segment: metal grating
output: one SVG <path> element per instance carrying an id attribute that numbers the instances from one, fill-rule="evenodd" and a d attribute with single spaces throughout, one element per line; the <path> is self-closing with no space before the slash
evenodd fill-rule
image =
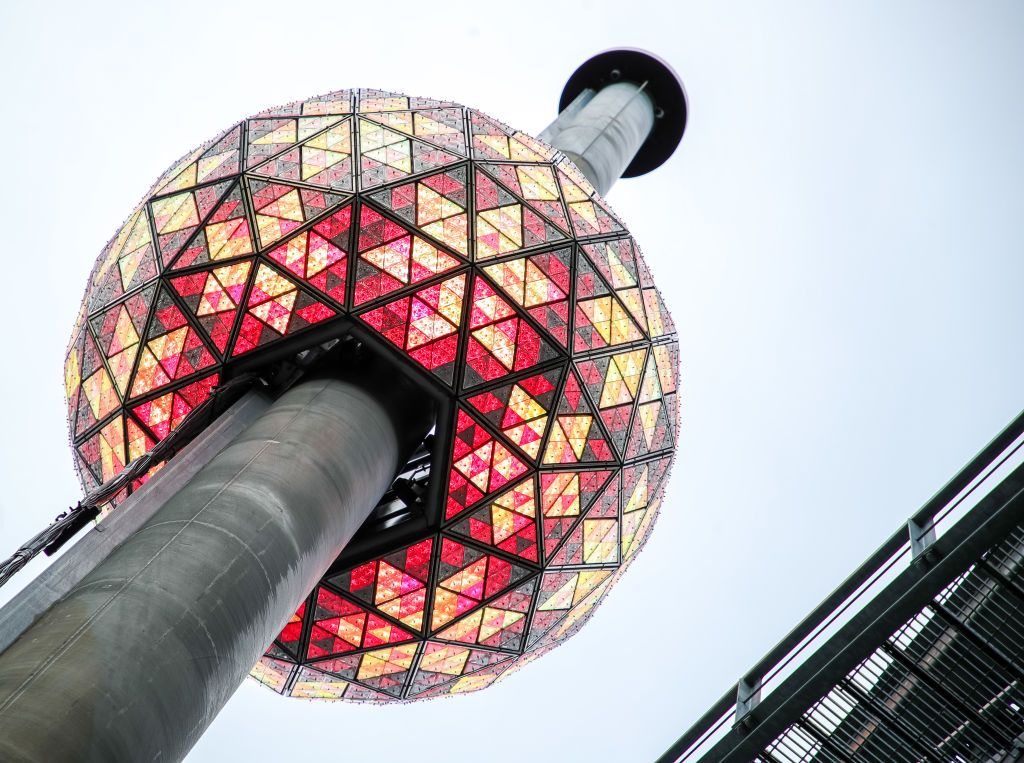
<path id="1" fill-rule="evenodd" d="M 1003 761 L 1018 744 L 1024 729 L 1024 578 L 1022 571 L 1023 527 L 1017 527 L 1007 539 L 993 547 L 878 647 L 872 654 L 763 750 L 763 760 L 784 763 L 862 761 L 876 763 L 927 761 Z"/>
<path id="2" fill-rule="evenodd" d="M 748 672 L 663 754 L 658 763 L 685 761 L 789 763 L 823 761 L 1008 763 L 1024 759 L 1024 543 L 1024 417 L 1022 413 L 792 631 Z"/>

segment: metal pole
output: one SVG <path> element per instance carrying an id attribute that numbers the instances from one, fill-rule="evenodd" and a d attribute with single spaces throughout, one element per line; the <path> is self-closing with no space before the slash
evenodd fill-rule
<path id="1" fill-rule="evenodd" d="M 655 124 L 655 105 L 645 90 L 647 83 L 617 82 L 595 91 L 588 89 L 582 92 L 539 137 L 564 153 L 573 161 L 601 195 L 605 195 L 630 164 L 650 134 Z"/>
<path id="2" fill-rule="evenodd" d="M 284 395 L 191 479 L 169 501 L 0 655 L 0 761 L 177 761 L 184 757 L 232 694 L 265 649 L 386 491 L 399 465 L 401 439 L 392 412 L 359 386 L 333 378 L 302 382 Z"/>

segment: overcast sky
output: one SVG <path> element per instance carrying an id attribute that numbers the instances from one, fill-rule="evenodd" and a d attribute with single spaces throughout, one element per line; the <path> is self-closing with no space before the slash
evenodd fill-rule
<path id="1" fill-rule="evenodd" d="M 608 197 L 640 242 L 680 330 L 683 400 L 680 451 L 662 517 L 647 548 L 587 627 L 569 643 L 489 690 L 467 696 L 386 708 L 289 700 L 247 681 L 188 758 L 189 762 L 292 759 L 402 761 L 647 761 L 652 759 L 1024 406 L 1024 189 L 1024 5 L 1008 2 L 477 2 L 308 2 L 44 3 L 0 3 L 0 102 L 5 150 L 0 195 L 5 295 L 0 383 L 6 437 L 0 441 L 0 555 L 6 555 L 80 495 L 66 439 L 62 357 L 89 270 L 98 252 L 159 173 L 179 155 L 243 116 L 274 104 L 345 87 L 368 86 L 457 100 L 535 134 L 552 119 L 563 82 L 578 64 L 600 49 L 624 45 L 648 48 L 670 61 L 686 83 L 692 115 L 681 147 L 668 164 L 645 178 L 620 182 Z M 0 595 L 4 601 L 34 574 L 27 570 Z"/>

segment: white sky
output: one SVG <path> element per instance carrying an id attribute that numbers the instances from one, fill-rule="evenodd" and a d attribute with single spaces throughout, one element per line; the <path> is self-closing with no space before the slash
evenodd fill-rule
<path id="1" fill-rule="evenodd" d="M 271 761 L 296 758 L 393 761 L 651 761 L 739 676 L 1022 408 L 1024 231 L 1024 6 L 1009 2 L 502 3 L 310 2 L 45 3 L 8 1 L 0 5 L 0 107 L 6 147 L 0 198 L 6 307 L 0 329 L 5 439 L 0 442 L 0 554 L 6 555 L 79 495 L 66 442 L 62 380 L 63 352 L 92 260 L 150 183 L 173 159 L 242 116 L 277 103 L 344 87 L 365 86 L 454 99 L 536 134 L 553 118 L 560 87 L 580 61 L 617 44 L 649 48 L 671 62 L 687 84 L 692 118 L 677 156 L 651 176 L 618 184 L 609 197 L 641 244 L 679 328 L 683 369 L 683 427 L 679 459 L 661 519 L 645 551 L 585 629 L 568 644 L 491 689 L 464 697 L 385 708 L 285 700 L 247 681 L 187 760 Z M 25 571 L 0 597 L 4 601 L 33 574 Z"/>

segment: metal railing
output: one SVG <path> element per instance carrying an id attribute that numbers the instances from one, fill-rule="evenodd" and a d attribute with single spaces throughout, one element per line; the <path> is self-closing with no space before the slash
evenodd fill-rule
<path id="1" fill-rule="evenodd" d="M 909 519 L 907 525 L 894 533 L 850 576 L 743 676 L 658 759 L 658 763 L 676 763 L 699 760 L 738 725 L 744 727 L 748 714 L 802 664 L 804 658 L 828 640 L 832 635 L 861 611 L 918 556 L 928 557 L 931 545 L 973 508 L 1014 469 L 1024 463 L 1024 413 L 1021 413 Z"/>

